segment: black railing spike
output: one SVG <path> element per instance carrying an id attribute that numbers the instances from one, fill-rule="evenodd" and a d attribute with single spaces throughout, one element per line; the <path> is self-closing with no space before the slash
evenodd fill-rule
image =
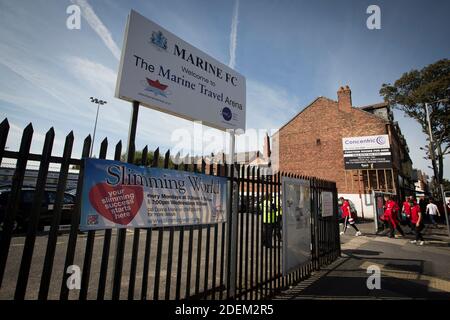
<path id="1" fill-rule="evenodd" d="M 5 119 L 0 123 L 0 129 L 4 128 L 2 127 L 8 127 L 9 129 L 9 122 L 7 118 L 3 118 Z"/>
<path id="2" fill-rule="evenodd" d="M 106 137 L 102 140 L 101 145 L 101 146 L 106 145 L 107 147 L 108 143 L 108 138 Z"/>
<path id="3" fill-rule="evenodd" d="M 90 146 L 92 141 L 91 135 L 89 134 L 85 139 L 83 145 L 83 149 L 82 154 L 86 154 L 89 155 Z"/>
<path id="4" fill-rule="evenodd" d="M 66 136 L 66 140 L 74 140 L 74 135 L 73 130 L 69 132 Z"/>
<path id="5" fill-rule="evenodd" d="M 47 131 L 46 135 L 51 134 L 52 134 L 54 137 L 55 133 L 54 127 L 52 127 Z"/>
<path id="6" fill-rule="evenodd" d="M 164 161 L 164 168 L 168 168 L 169 167 L 170 151 L 171 150 L 167 150 L 165 154 Z"/>
<path id="7" fill-rule="evenodd" d="M 130 143 L 129 144 L 129 150 L 127 152 L 127 162 L 129 163 L 133 163 L 135 158 L 135 153 L 136 147 L 135 149 L 135 144 L 136 143 L 132 142 Z"/>
<path id="8" fill-rule="evenodd" d="M 116 144 L 115 151 L 115 155 L 114 159 L 120 159 L 121 157 L 122 146 L 122 142 L 121 140 Z"/>
<path id="9" fill-rule="evenodd" d="M 157 147 L 154 152 L 153 155 L 152 167 L 158 167 L 159 159 L 159 147 Z"/>
<path id="10" fill-rule="evenodd" d="M 173 157 L 173 161 L 176 166 L 177 164 L 177 168 L 180 164 L 181 155 L 180 151 L 174 156 Z"/>
<path id="11" fill-rule="evenodd" d="M 2 152 L 3 154 L 4 150 L 6 143 L 10 127 L 7 117 L 0 123 L 0 162 L 2 158 Z"/>
<path id="12" fill-rule="evenodd" d="M 55 132 L 53 127 L 51 127 L 47 132 L 45 136 L 44 145 L 44 149 L 46 145 L 47 146 L 51 153 L 51 150 L 53 146 L 53 141 L 55 136 Z"/>
<path id="13" fill-rule="evenodd" d="M 108 142 L 107 138 L 105 137 L 101 143 L 99 157 L 101 159 L 105 159 L 107 154 Z"/>
<path id="14" fill-rule="evenodd" d="M 143 166 L 147 166 L 148 152 L 148 147 L 147 145 L 143 148 L 142 153 L 141 165 Z"/>
<path id="15" fill-rule="evenodd" d="M 23 135 L 28 134 L 31 132 L 32 134 L 34 131 L 34 129 L 32 124 L 31 122 L 24 128 L 23 133 Z"/>

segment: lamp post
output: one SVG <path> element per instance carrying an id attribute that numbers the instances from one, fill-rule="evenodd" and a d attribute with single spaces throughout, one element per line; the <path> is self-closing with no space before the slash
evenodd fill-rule
<path id="1" fill-rule="evenodd" d="M 92 157 L 93 148 L 94 146 L 95 138 L 97 123 L 99 111 L 100 104 L 101 105 L 107 104 L 107 101 L 98 99 L 99 98 L 90 97 L 91 102 L 97 104 L 97 109 L 95 123 L 94 127 L 92 145 L 91 143 L 90 157 Z"/>
<path id="2" fill-rule="evenodd" d="M 434 140 L 433 138 L 431 122 L 429 108 L 428 110 L 429 103 L 425 103 L 425 107 L 428 126 L 429 135 L 430 141 L 430 156 L 433 164 L 433 168 L 436 180 L 439 184 L 440 189 L 443 202 L 444 213 L 446 220 L 448 236 L 450 237 L 450 225 L 449 220 L 446 203 L 445 202 L 445 194 L 443 185 L 442 181 L 438 178 L 438 173 L 436 169 L 437 168 L 434 147 Z M 447 99 L 443 99 L 432 102 L 433 103 L 439 103 L 444 102 L 449 100 Z"/>

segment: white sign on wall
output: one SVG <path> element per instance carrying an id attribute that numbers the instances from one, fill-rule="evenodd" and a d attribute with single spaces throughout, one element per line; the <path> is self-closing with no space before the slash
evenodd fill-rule
<path id="1" fill-rule="evenodd" d="M 137 101 L 145 106 L 190 120 L 201 121 L 206 125 L 222 130 L 231 129 L 245 129 L 246 101 L 246 80 L 242 75 L 189 44 L 155 23 L 147 19 L 135 11 L 131 11 L 128 17 L 116 88 L 116 97 L 129 101 Z"/>
<path id="2" fill-rule="evenodd" d="M 345 169 L 386 169 L 392 167 L 391 153 L 389 139 L 389 135 L 377 135 L 373 136 L 347 137 L 342 139 L 343 147 Z"/>
<path id="3" fill-rule="evenodd" d="M 366 136 L 352 137 L 343 138 L 343 150 L 358 150 L 379 149 L 383 149 L 390 148 L 389 140 L 389 136 L 385 134 L 385 135 Z"/>
<path id="4" fill-rule="evenodd" d="M 285 275 L 311 260 L 311 211 L 310 182 L 307 180 L 282 177 L 283 199 L 282 198 L 283 207 L 283 213 L 282 217 L 283 221 L 283 275 Z"/>

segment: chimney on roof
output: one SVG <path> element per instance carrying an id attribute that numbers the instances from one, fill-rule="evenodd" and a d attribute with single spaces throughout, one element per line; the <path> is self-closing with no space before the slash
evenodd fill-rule
<path id="1" fill-rule="evenodd" d="M 350 112 L 352 107 L 351 92 L 351 91 L 348 85 L 344 86 L 346 87 L 341 86 L 337 93 L 338 99 L 338 109 L 345 112 Z"/>

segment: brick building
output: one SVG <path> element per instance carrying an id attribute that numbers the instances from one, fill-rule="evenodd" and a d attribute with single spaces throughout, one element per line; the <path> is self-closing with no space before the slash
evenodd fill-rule
<path id="1" fill-rule="evenodd" d="M 414 184 L 411 178 L 412 174 L 412 165 L 407 144 L 398 125 L 393 119 L 393 115 L 388 104 L 381 103 L 363 107 L 352 107 L 351 89 L 347 86 L 339 88 L 337 101 L 324 97 L 319 97 L 306 107 L 283 126 L 279 130 L 273 137 L 272 164 L 274 169 L 327 179 L 332 181 L 336 181 L 339 194 L 352 200 L 359 209 L 359 213 L 366 217 L 373 217 L 373 206 L 372 191 L 389 192 L 403 196 L 414 191 Z M 392 168 L 382 169 L 352 170 L 344 170 L 344 164 L 342 138 L 376 135 L 389 134 L 391 153 Z"/>

